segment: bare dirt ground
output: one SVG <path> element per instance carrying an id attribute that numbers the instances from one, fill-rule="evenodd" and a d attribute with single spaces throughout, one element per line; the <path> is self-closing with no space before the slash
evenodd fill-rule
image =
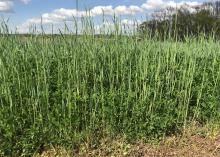
<path id="1" fill-rule="evenodd" d="M 189 128 L 185 131 L 184 135 L 180 136 L 175 136 L 167 137 L 157 145 L 144 144 L 140 142 L 135 144 L 128 144 L 120 140 L 116 140 L 112 141 L 106 140 L 102 142 L 101 146 L 97 149 L 87 149 L 86 145 L 82 146 L 81 150 L 77 151 L 68 152 L 60 148 L 52 149 L 48 151 L 44 152 L 40 155 L 36 155 L 33 157 L 73 157 L 71 156 L 78 157 L 220 157 L 220 133 L 217 129 L 211 130 L 207 127 L 203 127 L 201 128 L 194 125 Z"/>

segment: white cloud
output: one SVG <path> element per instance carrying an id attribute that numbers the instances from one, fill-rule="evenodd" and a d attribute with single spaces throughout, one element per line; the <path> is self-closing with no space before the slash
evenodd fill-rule
<path id="1" fill-rule="evenodd" d="M 56 9 L 52 12 L 50 13 L 46 13 L 42 14 L 40 18 L 31 18 L 27 20 L 22 24 L 18 26 L 17 27 L 17 31 L 23 33 L 28 31 L 29 29 L 29 27 L 31 27 L 35 25 L 44 24 L 53 24 L 66 21 L 73 20 L 74 17 L 77 17 L 86 16 L 86 12 L 84 11 L 78 11 L 75 9 L 69 9 L 59 8 L 61 9 Z"/>
<path id="2" fill-rule="evenodd" d="M 196 6 L 201 4 L 200 2 L 196 1 L 186 1 L 176 2 L 173 0 L 148 0 L 141 6 L 143 9 L 150 10 L 160 9 L 164 8 L 169 7 L 179 8 L 184 5 L 187 5 L 191 7 Z"/>
<path id="3" fill-rule="evenodd" d="M 112 6 L 110 5 L 108 6 L 96 6 L 90 10 L 91 14 L 91 15 L 96 16 L 96 15 L 100 15 L 104 14 L 105 15 L 113 15 L 114 14 L 114 10 Z"/>
<path id="4" fill-rule="evenodd" d="M 9 0 L 0 0 L 0 12 L 11 12 L 13 7 L 13 2 Z"/>
<path id="5" fill-rule="evenodd" d="M 14 1 L 16 0 L 0 0 L 0 12 L 12 12 L 13 11 Z M 32 0 L 19 0 L 25 4 L 27 4 Z"/>
<path id="6" fill-rule="evenodd" d="M 142 12 L 143 10 L 143 9 L 137 6 L 128 6 L 130 7 L 124 6 L 117 6 L 114 10 L 115 14 L 122 15 L 136 14 Z"/>
<path id="7" fill-rule="evenodd" d="M 76 17 L 79 17 L 86 16 L 86 11 L 78 11 L 75 9 L 68 9 L 60 8 L 62 9 L 57 9 L 52 12 L 51 15 L 51 16 L 56 15 L 56 16 L 60 16 L 64 19 Z"/>
<path id="8" fill-rule="evenodd" d="M 154 9 L 163 7 L 164 3 L 164 1 L 162 0 L 148 0 L 146 3 L 142 4 L 142 8 L 149 10 L 150 9 Z"/>
<path id="9" fill-rule="evenodd" d="M 103 15 L 101 14 L 108 15 L 115 15 L 113 14 L 120 15 L 127 15 L 134 14 L 138 13 L 143 12 L 143 9 L 138 6 L 130 5 L 132 6 L 127 6 L 121 5 L 123 6 L 118 6 L 114 8 L 110 5 L 108 6 L 97 6 L 91 9 L 90 11 L 92 16 Z"/>

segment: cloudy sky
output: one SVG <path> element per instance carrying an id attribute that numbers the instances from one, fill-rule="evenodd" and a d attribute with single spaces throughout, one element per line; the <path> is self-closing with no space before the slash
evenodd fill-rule
<path id="1" fill-rule="evenodd" d="M 17 28 L 17 32 L 26 33 L 29 29 L 30 25 L 38 25 L 42 24 L 46 26 L 55 25 L 60 28 L 65 21 L 70 22 L 73 17 L 81 17 L 89 14 L 96 22 L 97 28 L 101 25 L 100 22 L 104 11 L 105 16 L 109 17 L 115 14 L 121 18 L 124 23 L 129 23 L 130 19 L 135 19 L 138 21 L 142 21 L 154 10 L 169 6 L 176 6 L 178 7 L 186 3 L 191 6 L 198 5 L 206 0 L 79 0 L 79 10 L 76 9 L 76 0 L 0 0 L 0 11 L 1 19 L 5 19 L 9 18 L 9 25 L 11 29 Z"/>

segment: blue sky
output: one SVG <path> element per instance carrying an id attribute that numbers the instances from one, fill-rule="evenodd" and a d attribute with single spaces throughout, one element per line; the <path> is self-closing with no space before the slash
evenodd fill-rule
<path id="1" fill-rule="evenodd" d="M 4 18 L 9 18 L 9 24 L 12 29 L 18 27 L 22 33 L 28 30 L 27 27 L 30 25 L 37 25 L 42 22 L 43 19 L 43 24 L 47 25 L 52 23 L 56 23 L 59 27 L 59 23 L 65 21 L 69 21 L 71 15 L 80 17 L 85 15 L 86 10 L 91 10 L 93 18 L 98 21 L 101 18 L 102 14 L 101 12 L 103 11 L 109 16 L 113 15 L 114 13 L 121 16 L 124 21 L 128 21 L 127 18 L 134 17 L 139 20 L 143 20 L 146 15 L 154 10 L 162 8 L 166 6 L 179 6 L 184 4 L 182 3 L 186 3 L 193 6 L 204 2 L 204 0 L 79 0 L 79 12 L 76 11 L 76 0 L 0 0 L 0 15 Z"/>

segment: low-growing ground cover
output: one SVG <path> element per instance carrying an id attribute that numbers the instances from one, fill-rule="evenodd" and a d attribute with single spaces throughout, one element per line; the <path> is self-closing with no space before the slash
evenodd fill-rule
<path id="1" fill-rule="evenodd" d="M 100 139 L 123 137 L 129 144 L 136 141 L 157 142 L 166 136 L 183 133 L 188 124 L 195 121 L 202 125 L 218 128 L 220 113 L 220 50 L 219 41 L 199 39 L 188 39 L 184 42 L 167 41 L 159 41 L 147 38 L 140 40 L 127 36 L 114 35 L 109 38 L 85 35 L 78 37 L 66 35 L 46 37 L 31 36 L 22 40 L 19 36 L 2 35 L 0 39 L 0 156 L 30 156 L 37 152 L 42 152 L 52 147 L 61 147 L 67 150 L 75 150 L 83 143 L 87 143 L 89 148 L 96 148 L 100 146 Z"/>

